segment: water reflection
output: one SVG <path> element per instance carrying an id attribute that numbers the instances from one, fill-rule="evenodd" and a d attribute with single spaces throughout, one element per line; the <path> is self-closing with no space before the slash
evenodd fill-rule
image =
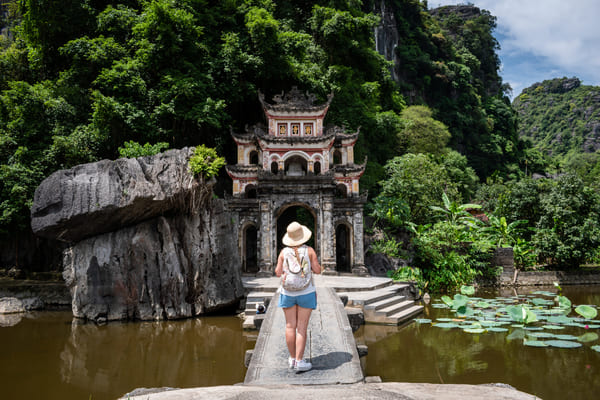
<path id="1" fill-rule="evenodd" d="M 598 342 L 584 343 L 583 347 L 575 349 L 539 348 L 526 347 L 522 343 L 524 329 L 510 327 L 508 332 L 500 333 L 468 334 L 458 329 L 444 329 L 414 323 L 402 328 L 383 329 L 377 326 L 367 325 L 357 332 L 357 338 L 369 346 L 369 353 L 364 362 L 367 375 L 380 375 L 384 381 L 447 383 L 466 383 L 477 384 L 497 382 L 507 383 L 523 391 L 537 395 L 546 400 L 568 398 L 587 399 L 595 398 L 600 388 L 600 380 L 596 379 L 600 371 L 600 354 L 588 348 Z M 600 304 L 600 287 L 565 287 L 563 293 L 576 304 Z M 423 318 L 453 317 L 448 311 L 427 306 Z M 514 291 L 483 291 L 477 295 L 488 298 L 503 295 L 514 296 Z M 552 288 L 542 288 L 519 288 L 516 294 L 528 294 L 532 291 L 541 290 L 557 291 Z M 580 335 L 583 328 L 566 328 L 559 333 Z"/>
<path id="2" fill-rule="evenodd" d="M 166 322 L 120 323 L 99 326 L 92 324 L 73 323 L 70 335 L 61 354 L 61 377 L 65 383 L 83 388 L 94 388 L 94 392 L 100 394 L 114 393 L 114 387 L 122 388 L 119 394 L 123 394 L 137 387 L 159 387 L 163 386 L 178 387 L 208 386 L 241 382 L 244 378 L 243 357 L 246 349 L 253 347 L 253 343 L 247 343 L 243 338 L 238 320 L 234 318 L 208 318 Z"/>
<path id="3" fill-rule="evenodd" d="M 254 341 L 243 334 L 240 320 L 236 317 L 213 317 L 167 322 L 113 323 L 103 326 L 73 322 L 69 312 L 24 313 L 18 325 L 0 328 L 0 341 L 3 345 L 0 355 L 0 385 L 2 389 L 1 398 L 52 399 L 114 399 L 138 387 L 190 387 L 235 384 L 243 381 L 246 370 L 243 364 L 245 350 L 254 347 Z"/>

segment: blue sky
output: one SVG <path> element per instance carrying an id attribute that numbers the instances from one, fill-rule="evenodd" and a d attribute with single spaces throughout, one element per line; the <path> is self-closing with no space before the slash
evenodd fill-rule
<path id="1" fill-rule="evenodd" d="M 497 18 L 497 27 L 494 34 L 501 47 L 499 54 L 502 65 L 500 73 L 504 81 L 510 84 L 513 90 L 513 97 L 518 96 L 523 89 L 543 80 L 565 77 L 578 77 L 584 85 L 600 86 L 600 1 L 596 0 L 474 0 L 468 1 L 428 0 L 429 9 L 444 5 L 471 4 L 488 11 Z"/>

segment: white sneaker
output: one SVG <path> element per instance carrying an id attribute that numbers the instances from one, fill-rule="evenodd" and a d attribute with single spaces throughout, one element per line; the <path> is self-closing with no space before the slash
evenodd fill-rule
<path id="1" fill-rule="evenodd" d="M 296 361 L 295 358 L 289 357 L 288 360 L 288 365 L 290 369 L 294 369 L 296 365 Z"/>
<path id="2" fill-rule="evenodd" d="M 303 360 L 297 360 L 295 364 L 295 368 L 296 372 L 301 372 L 310 370 L 312 368 L 312 364 L 310 362 Z"/>

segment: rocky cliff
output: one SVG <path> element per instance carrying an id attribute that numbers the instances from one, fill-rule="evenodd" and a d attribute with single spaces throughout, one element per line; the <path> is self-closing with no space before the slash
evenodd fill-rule
<path id="1" fill-rule="evenodd" d="M 210 186 L 198 183 L 188 172 L 187 161 L 193 149 L 181 149 L 150 157 L 91 163 L 55 173 L 42 183 L 36 192 L 32 213 L 32 229 L 43 236 L 69 241 L 63 257 L 63 275 L 72 295 L 72 308 L 74 316 L 96 321 L 130 319 L 151 320 L 185 318 L 235 305 L 243 295 L 237 248 L 231 238 L 235 236 L 222 200 L 206 200 L 197 208 L 190 210 L 188 206 L 199 196 L 210 191 Z"/>
<path id="2" fill-rule="evenodd" d="M 513 106 L 519 115 L 519 135 L 530 140 L 534 146 L 549 154 L 555 155 L 566 154 L 571 151 L 576 153 L 585 152 L 593 153 L 600 150 L 600 88 L 596 86 L 583 86 L 578 78 L 560 78 L 536 83 L 526 89 L 513 100 Z"/>

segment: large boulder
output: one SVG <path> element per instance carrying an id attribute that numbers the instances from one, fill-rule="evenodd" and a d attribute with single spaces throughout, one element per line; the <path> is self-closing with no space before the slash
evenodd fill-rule
<path id="1" fill-rule="evenodd" d="M 233 227 L 224 208 L 222 200 L 213 200 L 210 205 L 191 215 L 182 214 L 169 217 L 157 217 L 135 225 L 85 239 L 67 248 L 64 253 L 64 270 L 63 275 L 72 295 L 72 309 L 75 317 L 98 321 L 129 319 L 151 320 L 184 318 L 218 310 L 230 306 L 236 306 L 243 295 L 239 257 L 234 237 Z"/>
<path id="2" fill-rule="evenodd" d="M 192 194 L 195 187 L 193 178 L 188 169 L 188 161 L 194 149 L 185 148 L 178 150 L 171 150 L 152 156 L 131 159 L 123 158 L 115 161 L 103 160 L 98 162 L 79 165 L 70 169 L 57 171 L 44 180 L 36 190 L 31 211 L 31 225 L 35 234 L 49 238 L 70 242 L 75 242 L 85 238 L 107 232 L 152 218 L 172 209 Z"/>

